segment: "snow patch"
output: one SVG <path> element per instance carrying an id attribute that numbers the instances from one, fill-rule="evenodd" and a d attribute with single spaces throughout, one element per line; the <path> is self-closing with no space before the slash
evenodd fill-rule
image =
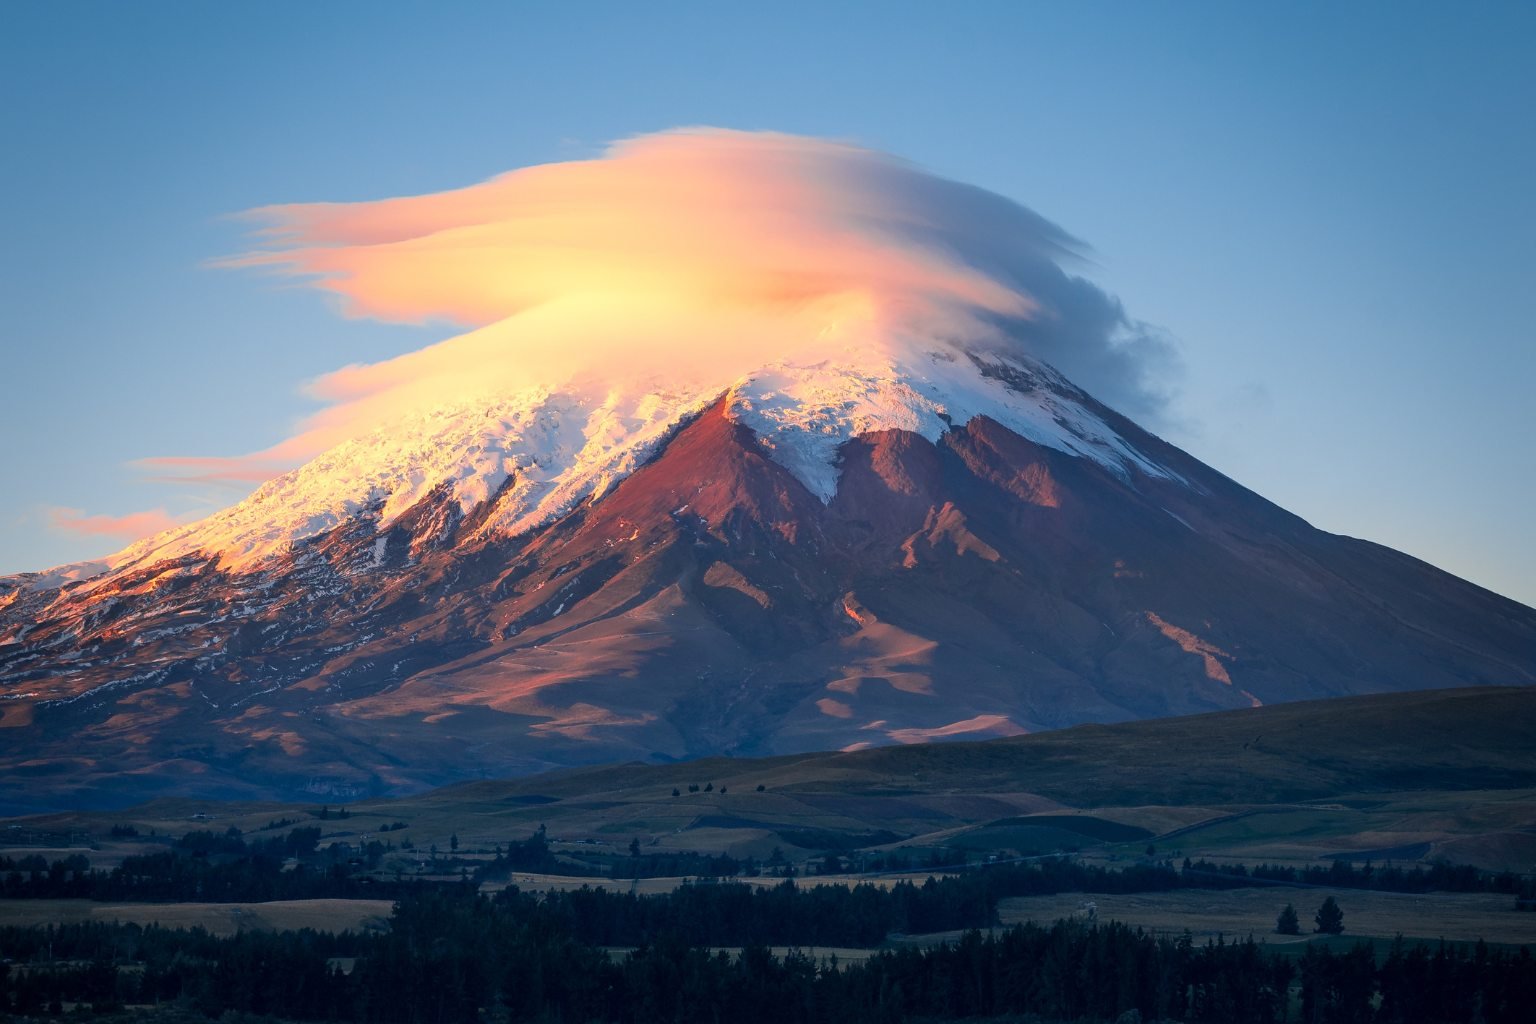
<path id="1" fill-rule="evenodd" d="M 38 572 L 29 572 L 1 578 L 4 582 L 16 585 L 23 591 L 38 591 L 58 588 L 70 583 L 84 581 L 101 575 L 112 569 L 116 562 L 111 558 L 65 564 Z"/>
<path id="2" fill-rule="evenodd" d="M 1161 509 L 1169 516 L 1192 532 L 1198 532 L 1187 520 L 1173 512 L 1165 508 Z"/>

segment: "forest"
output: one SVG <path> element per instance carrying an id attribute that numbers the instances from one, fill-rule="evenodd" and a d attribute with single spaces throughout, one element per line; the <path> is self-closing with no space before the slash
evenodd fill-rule
<path id="1" fill-rule="evenodd" d="M 966 933 L 930 948 L 897 947 L 848 963 L 805 949 L 774 956 L 767 945 L 802 928 L 825 940 L 842 937 L 827 910 L 829 885 L 807 889 L 787 880 L 758 898 L 734 883 L 697 885 L 668 897 L 598 896 L 594 890 L 542 897 L 509 889 L 490 897 L 466 885 L 418 889 L 397 903 L 388 929 L 369 933 L 247 932 L 221 939 L 203 931 L 102 923 L 1 929 L 0 1012 L 31 1016 L 60 1012 L 72 1003 L 102 1014 L 128 1005 L 171 1008 L 214 1018 L 230 1012 L 290 1020 L 465 1024 L 486 1020 L 660 1024 L 664 1022 L 889 1022 L 1014 1017 L 1038 1021 L 1113 1021 L 1133 1011 L 1144 1020 L 1415 1024 L 1524 1024 L 1536 999 L 1536 964 L 1528 950 L 1394 944 L 1380 960 L 1366 943 L 1338 952 L 1309 944 L 1298 958 L 1247 941 L 1205 943 L 1079 920 Z"/>

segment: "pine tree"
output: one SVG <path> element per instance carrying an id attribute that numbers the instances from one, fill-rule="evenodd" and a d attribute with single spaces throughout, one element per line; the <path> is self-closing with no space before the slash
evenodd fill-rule
<path id="1" fill-rule="evenodd" d="M 1288 903 L 1279 914 L 1276 924 L 1276 933 L 1284 935 L 1299 935 L 1299 919 L 1297 913 L 1292 905 Z"/>
<path id="2" fill-rule="evenodd" d="M 1341 934 L 1344 929 L 1342 911 L 1332 896 L 1326 898 L 1315 915 L 1316 926 L 1315 931 L 1319 933 L 1335 935 Z"/>

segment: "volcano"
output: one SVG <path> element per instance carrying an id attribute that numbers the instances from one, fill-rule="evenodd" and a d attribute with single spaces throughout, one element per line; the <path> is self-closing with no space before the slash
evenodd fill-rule
<path id="1" fill-rule="evenodd" d="M 932 343 L 901 351 L 770 364 L 723 389 L 676 386 L 663 373 L 619 387 L 540 388 L 441 406 L 340 445 L 208 520 L 145 540 L 106 561 L 0 580 L 0 762 L 9 810 L 115 805 L 159 795 L 348 798 L 587 763 L 769 754 L 1014 735 L 1062 727 L 1356 694 L 1471 685 L 1536 683 L 1536 612 L 1383 546 L 1319 531 L 1115 413 L 1040 360 Z"/>

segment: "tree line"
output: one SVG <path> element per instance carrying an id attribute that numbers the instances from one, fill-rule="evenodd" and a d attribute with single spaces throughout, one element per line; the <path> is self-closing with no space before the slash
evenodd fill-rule
<path id="1" fill-rule="evenodd" d="M 417 882 L 373 877 L 366 872 L 370 862 L 377 864 L 387 846 L 376 841 L 358 849 L 356 857 L 336 843 L 328 850 L 318 850 L 319 828 L 295 828 L 285 835 L 247 842 L 235 828 L 224 833 L 191 832 L 162 850 L 126 856 L 111 870 L 93 869 L 88 858 L 78 853 L 49 862 L 34 854 L 19 858 L 0 857 L 0 897 L 14 899 L 39 898 L 75 898 L 102 901 L 170 901 L 259 902 L 274 900 L 328 898 L 395 898 Z"/>
<path id="2" fill-rule="evenodd" d="M 1489 892 L 1528 896 L 1536 893 L 1531 878 L 1510 872 L 1486 872 L 1472 866 L 1440 862 L 1408 869 L 1398 866 L 1377 867 L 1368 862 L 1358 867 L 1344 860 L 1334 860 L 1328 866 L 1314 865 L 1299 867 L 1262 864 L 1252 868 L 1239 864 L 1214 864 L 1203 860 L 1192 862 L 1186 858 L 1182 868 L 1183 877 L 1192 886 L 1223 887 L 1246 887 L 1255 884 L 1303 885 L 1420 894 L 1430 892 Z"/>
<path id="3" fill-rule="evenodd" d="M 112 870 L 94 869 L 85 855 L 75 854 L 49 862 L 40 856 L 0 857 L 0 898 L 82 898 L 98 900 L 255 902 L 282 899 L 329 898 L 395 898 L 416 883 L 378 868 L 393 844 L 375 839 L 355 846 L 338 843 L 319 849 L 320 829 L 301 826 L 279 836 L 251 839 L 232 828 L 224 832 L 193 831 L 155 852 L 130 855 Z M 1466 865 L 1437 864 L 1412 868 L 1357 866 L 1338 860 L 1327 866 L 1240 865 L 1185 860 L 1179 869 L 1170 861 L 1113 866 L 1087 864 L 1064 857 L 1013 863 L 950 868 L 965 887 L 980 889 L 980 899 L 992 906 L 1001 898 L 1076 891 L 1115 894 L 1261 885 L 1319 886 L 1413 893 L 1434 891 L 1507 893 L 1528 898 L 1536 894 L 1532 880 L 1509 873 L 1487 873 Z M 772 858 L 765 864 L 697 853 L 649 856 L 635 843 L 625 863 L 610 870 L 618 878 L 646 877 L 660 872 L 724 878 L 791 873 L 780 858 Z M 489 861 L 444 860 L 440 868 L 479 882 L 506 880 L 513 872 L 567 873 L 573 868 L 556 857 L 542 826 L 526 839 L 498 846 Z M 820 864 L 823 873 L 844 867 L 834 854 Z"/>

